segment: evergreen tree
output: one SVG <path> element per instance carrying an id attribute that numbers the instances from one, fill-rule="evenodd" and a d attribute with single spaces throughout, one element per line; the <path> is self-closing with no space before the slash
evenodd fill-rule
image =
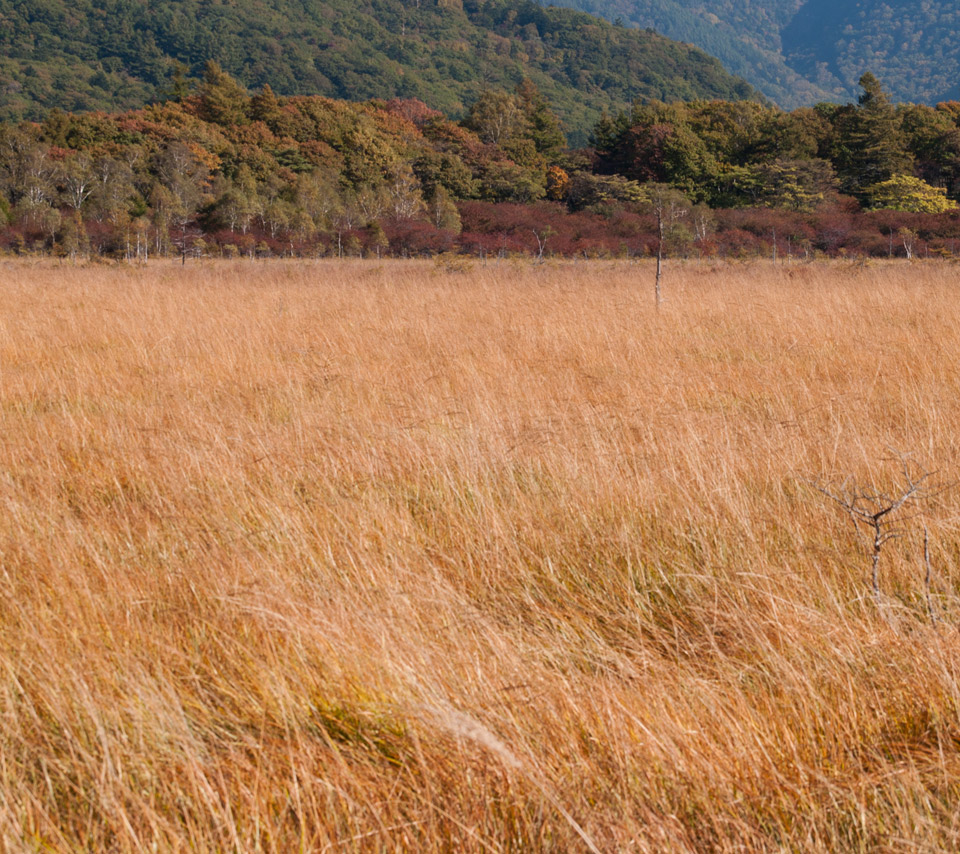
<path id="1" fill-rule="evenodd" d="M 934 186 L 945 187 L 952 196 L 960 187 L 960 130 L 957 126 L 955 116 L 948 106 L 942 104 L 935 109 L 925 105 L 910 105 L 901 109 L 903 127 L 909 143 L 909 148 L 915 159 L 916 175 Z"/>
<path id="2" fill-rule="evenodd" d="M 843 112 L 837 116 L 834 156 L 834 160 L 843 190 L 862 198 L 864 188 L 889 179 L 892 175 L 910 173 L 914 167 L 897 110 L 875 76 L 868 72 L 859 79 L 863 90 L 855 109 Z"/>
<path id="3" fill-rule="evenodd" d="M 207 120 L 221 125 L 231 125 L 240 124 L 246 121 L 250 101 L 245 90 L 213 60 L 206 63 L 203 85 L 200 92 L 203 115 Z"/>
<path id="4" fill-rule="evenodd" d="M 172 64 L 171 80 L 169 94 L 170 99 L 181 104 L 190 93 L 191 89 L 191 85 L 187 77 L 188 67 L 181 62 L 174 60 Z"/>
<path id="5" fill-rule="evenodd" d="M 276 124 L 280 114 L 280 102 L 269 84 L 265 84 L 259 93 L 255 94 L 250 101 L 250 115 L 253 120 L 262 121 L 273 129 Z"/>
<path id="6" fill-rule="evenodd" d="M 831 194 L 835 194 L 836 182 L 832 167 L 828 162 L 814 158 L 802 160 L 781 158 L 772 163 L 762 164 L 749 171 L 755 188 L 753 202 L 776 208 L 783 208 L 798 211 L 813 211 Z"/>
<path id="7" fill-rule="evenodd" d="M 519 105 L 527 120 L 527 135 L 534 145 L 538 153 L 549 159 L 555 158 L 566 147 L 567 143 L 560 121 L 547 100 L 529 79 L 525 79 L 516 89 L 516 95 L 519 100 Z"/>

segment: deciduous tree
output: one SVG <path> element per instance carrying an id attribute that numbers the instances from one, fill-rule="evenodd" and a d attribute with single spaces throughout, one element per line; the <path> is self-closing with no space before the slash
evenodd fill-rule
<path id="1" fill-rule="evenodd" d="M 864 192 L 871 209 L 878 210 L 883 209 L 921 213 L 941 213 L 958 208 L 958 203 L 946 197 L 946 189 L 931 186 L 921 179 L 906 175 L 894 175 L 889 179 L 866 188 Z"/>

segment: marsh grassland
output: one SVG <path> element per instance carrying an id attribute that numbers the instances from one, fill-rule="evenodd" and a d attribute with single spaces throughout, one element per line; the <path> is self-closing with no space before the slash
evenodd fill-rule
<path id="1" fill-rule="evenodd" d="M 959 268 L 946 264 L 669 267 L 662 311 L 654 311 L 651 268 L 623 263 L 479 266 L 457 274 L 423 261 L 84 268 L 5 262 L 0 269 L 0 830 L 6 851 L 605 851 L 940 851 L 960 846 L 960 486 L 960 297 Z M 883 546 L 877 598 L 869 585 L 869 543 L 810 480 L 898 490 L 903 475 L 895 451 L 931 473 L 936 493 L 897 512 L 903 535 Z M 926 586 L 921 525 L 930 531 L 931 584 Z"/>

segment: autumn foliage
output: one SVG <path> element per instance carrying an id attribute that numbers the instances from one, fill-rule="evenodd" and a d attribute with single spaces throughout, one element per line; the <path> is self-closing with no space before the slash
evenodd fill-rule
<path id="1" fill-rule="evenodd" d="M 637 103 L 630 112 L 600 120 L 590 149 L 570 150 L 550 104 L 528 80 L 513 91 L 485 90 L 458 123 L 415 99 L 396 99 L 358 104 L 317 97 L 279 97 L 267 86 L 252 96 L 212 62 L 197 94 L 117 115 L 51 112 L 41 124 L 0 125 L 0 248 L 19 255 L 100 256 L 143 261 L 155 256 L 228 257 L 420 256 L 456 252 L 486 256 L 534 252 L 539 257 L 639 257 L 658 240 L 650 213 L 651 188 L 662 185 L 683 194 L 690 217 L 678 218 L 668 237 L 672 257 L 718 258 L 955 255 L 960 185 L 960 137 L 955 110 L 890 104 L 878 82 L 866 75 L 860 103 L 785 113 L 753 102 Z M 906 228 L 913 236 L 909 249 L 896 237 Z"/>

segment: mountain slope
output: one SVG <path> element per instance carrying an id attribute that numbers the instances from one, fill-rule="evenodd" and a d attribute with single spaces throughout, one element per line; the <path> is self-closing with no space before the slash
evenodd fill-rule
<path id="1" fill-rule="evenodd" d="M 850 4 L 842 4 L 832 0 L 808 0 L 782 31 L 783 50 L 789 64 L 800 73 L 829 87 L 842 87 L 851 91 L 863 72 L 869 70 L 879 77 L 897 100 L 933 103 L 960 97 L 960 11 L 955 2 L 932 0 L 920 3 L 902 0 L 863 0 Z"/>
<path id="2" fill-rule="evenodd" d="M 768 97 L 787 109 L 835 98 L 846 93 L 818 85 L 789 67 L 781 50 L 780 31 L 790 21 L 802 0 L 748 0 L 738 3 L 733 0 L 551 0 L 589 13 L 639 28 L 652 28 L 670 38 L 692 43 L 720 59 L 729 71 L 746 79 Z"/>
<path id="3" fill-rule="evenodd" d="M 952 0 L 846 0 L 661 0 L 559 0 L 564 5 L 641 27 L 653 27 L 671 38 L 691 42 L 721 59 L 731 72 L 740 75 L 786 109 L 811 104 L 819 100 L 852 100 L 857 96 L 857 80 L 868 69 L 878 76 L 896 100 L 933 103 L 960 95 L 960 10 Z"/>
<path id="4" fill-rule="evenodd" d="M 531 78 L 561 114 L 574 141 L 583 141 L 602 110 L 622 107 L 637 97 L 671 99 L 710 98 L 742 99 L 757 96 L 745 82 L 729 75 L 718 61 L 689 45 L 677 44 L 657 34 L 625 29 L 568 9 L 545 9 L 528 0 L 417 0 L 412 4 L 401 0 L 119 0 L 0 0 L 0 118 L 35 117 L 54 106 L 66 109 L 119 109 L 136 106 L 173 90 L 179 62 L 195 77 L 207 60 L 214 59 L 249 88 L 268 84 L 283 94 L 318 94 L 351 99 L 415 97 L 456 117 L 487 86 L 513 87 L 525 77 Z"/>

